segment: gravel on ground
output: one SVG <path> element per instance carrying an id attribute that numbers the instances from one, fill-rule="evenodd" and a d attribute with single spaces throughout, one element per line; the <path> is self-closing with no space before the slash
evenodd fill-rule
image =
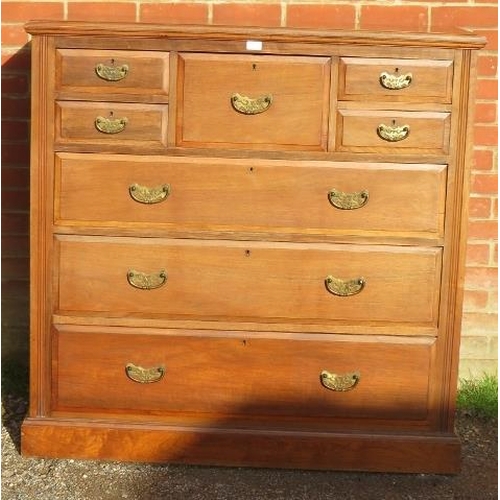
<path id="1" fill-rule="evenodd" d="M 1 480 L 3 500 L 242 500 L 483 500 L 498 499 L 498 451 L 497 447 L 498 427 L 497 421 L 487 420 L 462 412 L 457 415 L 457 432 L 462 442 L 462 472 L 457 475 L 355 473 L 349 472 L 210 467 L 179 465 L 163 465 L 55 459 L 37 459 L 21 457 L 19 452 L 20 438 L 20 424 L 26 414 L 27 402 L 23 396 L 3 394 L 2 417 L 2 467 Z"/>

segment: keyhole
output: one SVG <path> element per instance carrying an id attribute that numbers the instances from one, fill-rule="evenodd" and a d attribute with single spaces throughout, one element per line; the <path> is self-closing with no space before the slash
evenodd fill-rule
<path id="1" fill-rule="evenodd" d="M 395 73 L 398 73 L 399 72 L 399 68 L 397 66 L 395 69 Z"/>
<path id="2" fill-rule="evenodd" d="M 249 257 L 251 255 L 251 251 L 248 249 L 246 249 L 245 252 L 245 256 Z"/>
<path id="3" fill-rule="evenodd" d="M 257 66 L 254 62 L 252 65 L 252 70 L 254 70 L 254 72 L 257 68 Z"/>

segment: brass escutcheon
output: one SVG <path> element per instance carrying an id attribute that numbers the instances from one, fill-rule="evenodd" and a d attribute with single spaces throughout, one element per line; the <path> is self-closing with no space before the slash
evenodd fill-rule
<path id="1" fill-rule="evenodd" d="M 107 65 L 102 63 L 97 64 L 95 68 L 96 75 L 102 79 L 108 81 L 118 81 L 124 79 L 127 75 L 130 67 L 126 64 L 119 66 L 115 66 L 114 61 L 110 61 L 113 63 L 111 65 Z"/>
<path id="2" fill-rule="evenodd" d="M 132 270 L 127 271 L 127 280 L 130 285 L 136 288 L 143 290 L 149 290 L 156 289 L 162 286 L 166 283 L 167 279 L 167 274 L 165 270 L 162 270 L 157 273 L 148 274 L 138 271 Z"/>
<path id="3" fill-rule="evenodd" d="M 107 118 L 106 117 L 98 116 L 95 120 L 95 125 L 98 131 L 107 134 L 116 134 L 122 132 L 125 128 L 128 121 L 127 117 L 119 118 L 115 118 L 111 117 Z"/>
<path id="4" fill-rule="evenodd" d="M 381 86 L 389 90 L 400 90 L 409 87 L 412 81 L 412 73 L 402 74 L 391 74 L 387 72 L 382 72 L 379 79 Z"/>
<path id="5" fill-rule="evenodd" d="M 325 278 L 325 284 L 328 291 L 334 295 L 344 297 L 355 295 L 361 292 L 364 287 L 366 282 L 363 278 L 358 278 L 349 280 L 345 280 L 337 278 L 330 275 Z"/>
<path id="6" fill-rule="evenodd" d="M 150 187 L 144 186 L 135 183 L 129 186 L 129 194 L 136 202 L 144 204 L 152 204 L 159 203 L 163 201 L 169 196 L 171 189 L 169 184 L 165 184 L 158 186 L 154 187 Z"/>
<path id="7" fill-rule="evenodd" d="M 328 196 L 329 201 L 335 208 L 343 210 L 352 210 L 361 208 L 367 203 L 369 198 L 369 194 L 368 190 L 363 190 L 358 192 L 346 193 L 333 188 L 329 191 Z"/>
<path id="8" fill-rule="evenodd" d="M 380 124 L 377 128 L 377 133 L 380 138 L 386 141 L 391 142 L 398 142 L 403 140 L 407 138 L 410 132 L 410 128 L 409 125 L 404 125 L 400 126 L 392 125 Z"/>
<path id="9" fill-rule="evenodd" d="M 233 108 L 240 113 L 248 115 L 253 115 L 262 113 L 268 109 L 272 103 L 272 95 L 266 95 L 256 98 L 252 98 L 236 93 L 232 95 L 230 100 Z"/>
<path id="10" fill-rule="evenodd" d="M 154 367 L 149 368 L 145 368 L 136 365 L 132 363 L 127 363 L 125 367 L 125 372 L 128 378 L 135 382 L 144 384 L 145 383 L 152 383 L 160 381 L 164 377 L 165 371 L 165 367 L 162 365 Z"/>
<path id="11" fill-rule="evenodd" d="M 320 375 L 320 381 L 324 387 L 333 391 L 340 392 L 345 392 L 354 389 L 360 381 L 360 373 L 358 372 L 344 373 L 346 374 L 339 375 L 323 370 Z"/>

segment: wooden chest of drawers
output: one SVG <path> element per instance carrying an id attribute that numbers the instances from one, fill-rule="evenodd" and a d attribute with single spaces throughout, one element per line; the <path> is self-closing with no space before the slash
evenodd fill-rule
<path id="1" fill-rule="evenodd" d="M 460 448 L 453 424 L 461 314 L 471 110 L 475 53 L 484 41 L 470 33 L 436 34 L 295 31 L 212 27 L 33 22 L 26 27 L 33 36 L 33 86 L 31 204 L 31 411 L 22 428 L 22 452 L 29 456 L 93 458 L 228 465 L 445 473 L 458 471 Z"/>

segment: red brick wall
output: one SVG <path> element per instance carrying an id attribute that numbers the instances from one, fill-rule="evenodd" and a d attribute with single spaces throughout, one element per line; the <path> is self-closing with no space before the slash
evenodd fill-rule
<path id="1" fill-rule="evenodd" d="M 2 274 L 2 323 L 4 353 L 25 352 L 27 343 L 28 237 L 28 192 L 29 56 L 28 39 L 23 29 L 23 23 L 30 19 L 50 19 L 247 25 L 340 28 L 372 28 L 382 25 L 400 29 L 447 29 L 455 26 L 468 27 L 485 36 L 489 42 L 479 56 L 472 179 L 463 338 L 461 358 L 461 375 L 466 377 L 497 370 L 497 219 L 498 207 L 497 184 L 497 60 L 498 37 L 496 2 L 488 0 L 455 0 L 451 2 L 428 0 L 399 0 L 382 4 L 378 0 L 313 2 L 308 0 L 264 0 L 243 2 L 203 1 L 128 1 L 84 2 L 76 1 L 24 2 L 4 0 L 2 4 Z"/>

